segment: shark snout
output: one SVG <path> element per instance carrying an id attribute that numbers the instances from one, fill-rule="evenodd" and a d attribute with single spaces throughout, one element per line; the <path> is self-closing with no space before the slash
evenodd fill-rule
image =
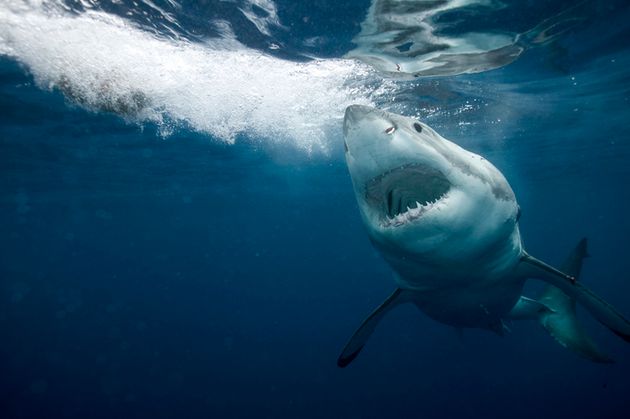
<path id="1" fill-rule="evenodd" d="M 344 121 L 355 120 L 364 116 L 369 113 L 373 112 L 375 109 L 367 106 L 354 104 L 356 105 L 351 105 L 346 108 Z"/>
<path id="2" fill-rule="evenodd" d="M 345 111 L 344 122 L 344 136 L 347 136 L 348 132 L 352 126 L 356 126 L 364 119 L 377 110 L 368 106 L 360 105 L 352 105 L 347 107 Z"/>

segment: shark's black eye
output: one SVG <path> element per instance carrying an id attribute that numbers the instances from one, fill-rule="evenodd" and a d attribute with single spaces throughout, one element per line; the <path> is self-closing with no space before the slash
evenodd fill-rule
<path id="1" fill-rule="evenodd" d="M 394 132 L 396 128 L 393 126 L 390 127 L 385 130 L 385 133 L 389 135 L 394 133 L 392 132 Z"/>
<path id="2" fill-rule="evenodd" d="M 419 133 L 423 132 L 421 131 L 423 130 L 422 125 L 417 122 L 416 121 L 413 125 L 414 129 Z"/>
<path id="3" fill-rule="evenodd" d="M 516 219 L 517 223 L 520 219 L 521 215 L 521 209 L 519 205 L 517 211 Z"/>

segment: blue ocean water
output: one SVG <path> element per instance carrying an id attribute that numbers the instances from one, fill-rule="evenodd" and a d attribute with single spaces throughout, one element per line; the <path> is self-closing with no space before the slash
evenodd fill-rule
<path id="1" fill-rule="evenodd" d="M 486 331 L 466 330 L 463 336 L 403 305 L 383 321 L 358 359 L 346 369 L 336 367 L 336 357 L 353 330 L 394 288 L 391 270 L 371 246 L 361 222 L 344 160 L 341 123 L 345 106 L 358 102 L 421 118 L 447 138 L 490 159 L 508 178 L 522 206 L 521 231 L 529 253 L 557 265 L 580 237 L 588 236 L 591 256 L 584 266 L 583 282 L 630 316 L 629 248 L 630 178 L 630 4 L 625 1 L 507 1 L 407 2 L 418 6 L 414 13 L 395 9 L 406 2 L 247 0 L 219 1 L 47 1 L 5 0 L 0 7 L 0 418 L 252 417 L 357 418 L 412 417 L 583 417 L 626 418 L 630 348 L 582 311 L 578 313 L 596 342 L 617 362 L 611 365 L 592 364 L 563 348 L 533 322 L 517 322 L 503 339 Z M 381 23 L 396 15 L 424 19 L 393 49 L 363 34 L 376 10 Z M 478 53 L 479 61 L 438 75 L 430 64 L 435 48 L 436 44 L 462 58 Z M 505 47 L 519 54 L 501 58 L 485 53 Z M 533 296 L 541 288 L 533 282 L 526 290 Z"/>

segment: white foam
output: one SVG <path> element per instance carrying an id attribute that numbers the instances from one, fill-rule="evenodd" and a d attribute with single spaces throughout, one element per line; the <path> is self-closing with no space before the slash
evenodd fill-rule
<path id="1" fill-rule="evenodd" d="M 60 89 L 71 99 L 85 107 L 98 111 L 114 111 L 135 122 L 156 122 L 165 134 L 179 127 L 191 128 L 232 144 L 239 135 L 263 141 L 288 142 L 304 150 L 327 150 L 331 136 L 338 140 L 344 108 L 351 103 L 371 104 L 374 94 L 366 83 L 373 75 L 368 67 L 351 60 L 323 60 L 300 63 L 278 59 L 245 47 L 233 39 L 212 39 L 202 44 L 175 38 L 160 37 L 122 18 L 92 9 L 79 14 L 70 14 L 48 1 L 3 0 L 0 6 L 0 52 L 18 60 L 32 73 L 39 86 L 48 89 Z"/>

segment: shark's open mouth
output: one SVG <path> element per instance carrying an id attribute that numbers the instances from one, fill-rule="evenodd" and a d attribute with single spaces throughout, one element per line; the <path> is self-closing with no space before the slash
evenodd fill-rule
<path id="1" fill-rule="evenodd" d="M 380 213 L 382 221 L 385 226 L 397 226 L 420 217 L 446 196 L 452 185 L 447 178 L 437 169 L 421 164 L 406 164 L 379 175 L 368 182 L 366 186 L 366 200 L 369 205 Z"/>

